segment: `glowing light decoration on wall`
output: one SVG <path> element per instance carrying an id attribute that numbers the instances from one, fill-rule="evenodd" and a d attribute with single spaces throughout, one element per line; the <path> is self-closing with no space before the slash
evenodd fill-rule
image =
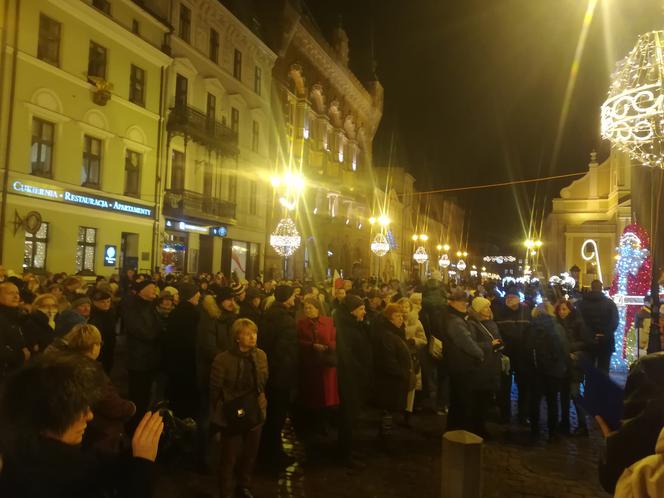
<path id="1" fill-rule="evenodd" d="M 295 224 L 293 220 L 289 218 L 283 218 L 277 225 L 274 232 L 270 235 L 270 244 L 278 254 L 284 257 L 289 257 L 293 255 L 300 246 L 301 242 L 301 238 L 298 232 Z"/>
<path id="2" fill-rule="evenodd" d="M 456 266 L 459 271 L 463 271 L 465 270 L 467 266 L 464 260 L 462 259 L 460 259 L 457 264 Z"/>
<path id="3" fill-rule="evenodd" d="M 448 255 L 447 254 L 443 254 L 440 258 L 438 263 L 441 268 L 445 269 L 449 267 L 451 263 L 451 262 Z"/>
<path id="4" fill-rule="evenodd" d="M 656 167 L 663 167 L 664 141 L 664 31 L 651 31 L 640 36 L 636 45 L 625 59 L 619 63 L 613 76 L 608 98 L 601 108 L 601 129 L 602 137 L 611 141 L 613 145 L 620 149 L 645 166 Z"/>
<path id="5" fill-rule="evenodd" d="M 385 235 L 379 232 L 375 237 L 371 244 L 371 250 L 376 256 L 381 257 L 387 254 L 390 249 L 390 245 Z"/>
<path id="6" fill-rule="evenodd" d="M 598 247 L 596 241 L 591 239 L 587 239 L 583 244 L 581 250 L 581 255 L 584 260 L 590 262 L 595 260 L 595 264 L 597 268 L 598 279 L 603 283 L 601 267 Z M 585 252 L 587 247 L 590 247 L 591 251 L 590 253 Z"/>
<path id="7" fill-rule="evenodd" d="M 427 253 L 424 247 L 423 246 L 419 246 L 413 255 L 413 259 L 419 264 L 423 264 L 427 262 L 429 258 Z"/>
<path id="8" fill-rule="evenodd" d="M 635 317 L 640 308 L 640 304 L 631 304 L 633 296 L 641 298 L 647 294 L 650 286 L 651 270 L 650 254 L 648 249 L 649 243 L 649 234 L 644 228 L 637 224 L 632 224 L 625 228 L 621 237 L 616 264 L 615 275 L 610 293 L 617 305 L 619 314 L 619 324 L 615 334 L 615 350 L 611 360 L 611 365 L 614 370 L 621 371 L 627 371 L 625 335 L 632 325 Z"/>

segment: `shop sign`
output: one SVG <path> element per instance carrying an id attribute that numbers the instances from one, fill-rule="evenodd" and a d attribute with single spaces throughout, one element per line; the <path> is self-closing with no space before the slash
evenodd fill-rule
<path id="1" fill-rule="evenodd" d="M 111 266 L 111 267 L 116 265 L 117 255 L 117 245 L 105 245 L 104 254 L 104 266 Z"/>
<path id="2" fill-rule="evenodd" d="M 153 217 L 153 212 L 152 208 L 136 204 L 105 197 L 99 196 L 73 191 L 56 186 L 38 184 L 38 183 L 16 180 L 11 185 L 12 190 L 16 193 L 33 197 L 43 198 L 49 200 L 99 209 L 144 217 Z"/>
<path id="3" fill-rule="evenodd" d="M 216 227 L 210 227 L 209 231 L 211 236 L 225 237 L 228 233 L 228 230 L 226 226 L 220 226 Z"/>
<path id="4" fill-rule="evenodd" d="M 214 227 L 197 225 L 192 224 L 182 221 L 171 219 L 165 219 L 165 225 L 167 229 L 196 233 L 207 235 L 223 237 L 227 235 L 228 231 L 227 226 L 218 226 Z"/>

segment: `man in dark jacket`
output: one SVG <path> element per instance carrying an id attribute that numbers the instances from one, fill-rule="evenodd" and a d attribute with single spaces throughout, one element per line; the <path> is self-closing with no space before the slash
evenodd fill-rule
<path id="1" fill-rule="evenodd" d="M 298 369 L 298 357 L 299 347 L 295 320 L 292 311 L 295 301 L 294 289 L 287 285 L 278 285 L 274 291 L 275 303 L 265 312 L 259 334 L 259 346 L 267 355 L 270 373 L 266 389 L 268 403 L 266 419 L 262 436 L 261 453 L 265 462 L 269 462 L 277 467 L 282 467 L 292 461 L 284 452 L 281 441 L 281 434 L 298 381 L 297 375 Z"/>
<path id="2" fill-rule="evenodd" d="M 578 303 L 578 307 L 585 322 L 593 334 L 595 339 L 596 355 L 596 365 L 599 370 L 608 374 L 610 366 L 611 357 L 615 349 L 615 332 L 618 326 L 619 320 L 618 312 L 616 304 L 603 293 L 603 284 L 598 280 L 594 280 L 591 284 L 591 292 L 585 294 L 582 300 Z"/>
<path id="3" fill-rule="evenodd" d="M 246 290 L 246 296 L 240 303 L 240 307 L 239 318 L 246 318 L 252 320 L 257 326 L 261 323 L 262 317 L 262 313 L 260 305 L 262 300 L 262 296 L 260 290 L 256 287 L 248 287 Z"/>
<path id="4" fill-rule="evenodd" d="M 58 337 L 62 337 L 72 329 L 75 325 L 87 323 L 91 312 L 91 299 L 84 295 L 80 295 L 71 302 L 71 308 L 60 313 L 55 320 L 55 335 Z"/>
<path id="5" fill-rule="evenodd" d="M 365 305 L 360 297 L 350 294 L 339 307 L 334 319 L 336 331 L 337 361 L 337 377 L 340 400 L 339 442 L 341 457 L 345 464 L 351 467 L 355 465 L 352 453 L 352 437 L 354 424 L 366 400 L 371 385 L 372 371 L 372 346 L 367 328 L 364 323 L 366 312 Z"/>
<path id="6" fill-rule="evenodd" d="M 439 280 L 431 277 L 426 283 L 422 292 L 422 309 L 420 313 L 420 319 L 429 343 L 435 338 L 442 341 L 447 320 L 447 297 L 444 289 Z M 423 365 L 422 374 L 423 387 L 428 394 L 431 408 L 442 413 L 448 404 L 449 392 L 449 378 L 444 362 L 434 359 L 428 353 L 425 360 L 429 365 Z"/>
<path id="7" fill-rule="evenodd" d="M 157 288 L 150 280 L 143 280 L 134 284 L 135 296 L 129 300 L 123 310 L 123 324 L 127 339 L 128 358 L 127 365 L 129 376 L 129 399 L 135 403 L 137 410 L 137 414 L 143 414 L 148 410 L 152 395 L 153 385 L 156 381 L 160 366 L 160 342 L 161 324 L 154 303 L 157 294 Z"/>
<path id="8" fill-rule="evenodd" d="M 199 410 L 199 398 L 196 371 L 196 333 L 200 316 L 197 306 L 200 299 L 200 292 L 192 283 L 183 283 L 179 287 L 180 302 L 170 314 L 168 325 L 163 338 L 163 366 L 168 378 L 167 396 L 170 402 L 170 406 L 178 417 L 196 417 Z"/>
<path id="9" fill-rule="evenodd" d="M 15 370 L 30 359 L 31 354 L 26 345 L 21 328 L 21 323 L 22 319 L 19 310 L 20 298 L 19 289 L 12 283 L 4 282 L 0 284 L 0 385 L 8 374 Z"/>
<path id="10" fill-rule="evenodd" d="M 103 342 L 98 360 L 103 366 L 106 373 L 110 374 L 112 368 L 114 363 L 114 358 L 116 342 L 116 330 L 117 316 L 115 311 L 112 307 L 112 295 L 103 290 L 96 290 L 92 297 L 92 308 L 90 315 L 89 324 L 96 326 L 99 330 L 101 334 Z"/>
<path id="11" fill-rule="evenodd" d="M 520 360 L 522 356 L 524 330 L 530 325 L 530 309 L 526 304 L 521 303 L 521 299 L 516 289 L 508 290 L 503 303 L 496 305 L 495 321 L 498 327 L 505 346 L 504 354 L 509 357 L 512 371 L 507 375 L 503 375 L 501 379 L 501 390 L 499 394 L 499 406 L 503 422 L 509 422 L 511 418 L 511 406 L 512 374 L 514 375 L 518 388 L 518 420 L 523 424 L 527 423 L 529 408 L 526 384 L 526 379 L 522 379 Z"/>

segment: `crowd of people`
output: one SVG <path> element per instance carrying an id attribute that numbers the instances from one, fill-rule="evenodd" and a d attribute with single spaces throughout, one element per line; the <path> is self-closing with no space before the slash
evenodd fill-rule
<path id="1" fill-rule="evenodd" d="M 382 451 L 392 452 L 394 423 L 408 428 L 418 412 L 446 415 L 446 430 L 466 430 L 490 439 L 486 418 L 494 412 L 498 422 L 528 426 L 534 438 L 588 437 L 588 418 L 579 400 L 587 364 L 608 373 L 618 319 L 616 304 L 603 293 L 601 282 L 595 281 L 587 292 L 490 284 L 457 285 L 444 282 L 438 271 L 423 280 L 379 282 L 372 279 L 338 280 L 324 283 L 227 279 L 222 274 L 175 277 L 127 272 L 120 277 L 88 279 L 63 274 L 10 276 L 0 268 L 0 440 L 2 496 L 41 496 L 46 485 L 52 496 L 104 496 L 119 490 L 121 496 L 150 496 L 150 463 L 155 461 L 164 423 L 159 409 L 165 400 L 176 417 L 196 421 L 196 445 L 192 456 L 197 471 L 217 473 L 221 497 L 252 497 L 251 478 L 256 462 L 268 470 L 280 470 L 293 462 L 282 442 L 282 432 L 289 419 L 310 460 L 330 450 L 320 442 L 332 433 L 336 438 L 335 459 L 352 469 L 366 465 L 356 454 L 354 429 L 361 414 L 372 409 L 378 446 Z M 127 372 L 127 400 L 112 381 L 121 365 Z M 210 470 L 210 451 L 215 445 L 219 452 L 218 468 Z M 546 406 L 546 430 L 540 427 L 542 398 Z M 576 413 L 576 428 L 569 422 L 572 405 Z M 606 487 L 613 488 L 620 474 L 608 479 Z M 519 396 L 513 408 L 512 391 Z M 117 348 L 120 336 L 127 345 Z"/>

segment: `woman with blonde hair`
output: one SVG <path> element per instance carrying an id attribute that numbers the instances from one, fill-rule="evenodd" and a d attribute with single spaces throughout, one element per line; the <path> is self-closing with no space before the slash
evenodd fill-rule
<path id="1" fill-rule="evenodd" d="M 220 498 L 231 498 L 235 496 L 251 497 L 250 484 L 255 460 L 259 448 L 262 428 L 265 420 L 267 403 L 264 391 L 268 376 L 268 366 L 266 353 L 256 347 L 258 329 L 254 322 L 244 317 L 235 321 L 231 327 L 231 334 L 235 342 L 230 350 L 218 353 L 212 364 L 210 379 L 210 396 L 211 420 L 220 430 L 220 446 L 221 452 L 219 474 Z M 237 476 L 237 483 L 233 482 L 233 475 Z"/>
<path id="2" fill-rule="evenodd" d="M 404 422 L 406 426 L 410 426 L 410 417 L 413 411 L 415 398 L 415 391 L 422 391 L 422 376 L 419 359 L 421 356 L 422 349 L 426 347 L 428 343 L 424 329 L 419 317 L 419 310 L 414 307 L 410 299 L 405 297 L 398 300 L 397 303 L 401 308 L 404 317 L 405 335 L 406 342 L 408 345 L 413 364 L 413 368 L 416 375 L 415 386 L 409 390 L 407 397 L 404 415 Z"/>
<path id="3" fill-rule="evenodd" d="M 54 327 L 55 329 L 55 318 L 58 313 L 58 305 L 57 298 L 53 294 L 47 293 L 39 296 L 32 302 L 32 310 L 22 328 L 28 349 L 33 353 L 43 353 L 55 338 Z"/>

